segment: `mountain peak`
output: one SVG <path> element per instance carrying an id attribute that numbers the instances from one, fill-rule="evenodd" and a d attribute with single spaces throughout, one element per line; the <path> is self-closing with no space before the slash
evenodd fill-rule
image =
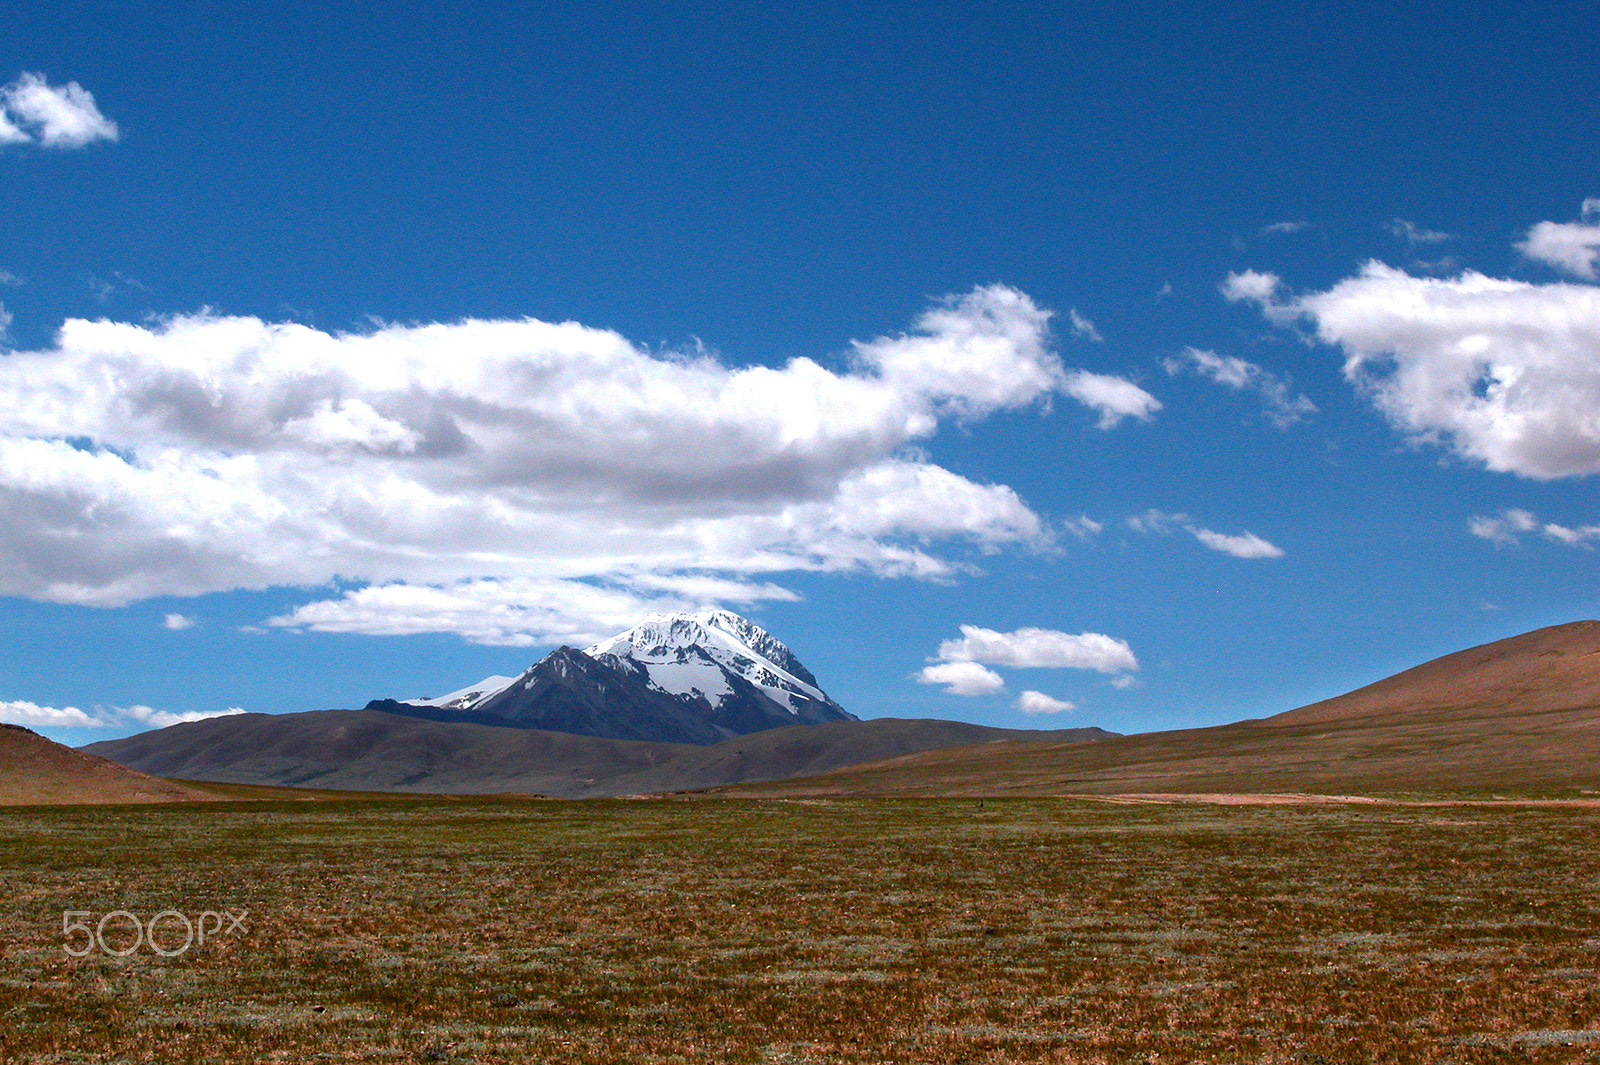
<path id="1" fill-rule="evenodd" d="M 635 627 L 585 649 L 591 657 L 609 656 L 641 663 L 651 672 L 653 681 L 665 690 L 686 693 L 695 679 L 704 679 L 711 687 L 696 687 L 701 693 L 710 696 L 712 688 L 726 687 L 713 673 L 725 670 L 737 674 L 764 690 L 780 704 L 795 712 L 794 697 L 836 706 L 818 685 L 815 677 L 784 644 L 760 626 L 728 610 L 715 608 L 689 612 L 651 614 Z M 665 667 L 696 667 L 688 670 Z"/>
<path id="2" fill-rule="evenodd" d="M 561 646 L 515 678 L 493 677 L 438 699 L 409 701 L 375 700 L 368 707 L 437 719 L 513 725 L 621 738 L 703 743 L 778 727 L 855 719 L 828 696 L 790 649 L 760 626 L 726 609 L 704 609 L 690 612 L 651 614 L 634 627 L 583 650 Z"/>

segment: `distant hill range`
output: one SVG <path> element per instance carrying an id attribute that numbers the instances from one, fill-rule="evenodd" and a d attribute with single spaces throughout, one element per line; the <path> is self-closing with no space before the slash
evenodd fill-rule
<path id="1" fill-rule="evenodd" d="M 925 752 L 756 789 L 722 789 L 724 793 L 811 795 L 1004 795 L 1170 793 L 1353 793 L 1457 792 L 1556 793 L 1600 792 L 1600 621 L 1588 620 L 1546 628 L 1438 658 L 1350 693 L 1270 717 L 1208 728 L 1129 735 L 1083 745 L 1025 742 Z"/>
<path id="2" fill-rule="evenodd" d="M 737 737 L 712 745 L 670 744 L 460 722 L 438 722 L 375 709 L 319 711 L 284 715 L 250 714 L 205 719 L 83 748 L 149 772 L 179 779 L 335 789 L 413 791 L 436 793 L 525 793 L 574 798 L 696 789 L 722 784 L 779 779 L 935 748 L 1013 740 L 1047 740 L 1058 743 L 1084 742 L 1113 735 L 1094 728 L 1052 731 L 1008 730 L 952 721 L 884 719 L 783 727 Z"/>
<path id="3" fill-rule="evenodd" d="M 454 793 L 521 792 L 577 797 L 703 789 L 727 795 L 1021 795 L 1255 792 L 1351 793 L 1600 791 L 1600 621 L 1550 627 L 1437 659 L 1347 694 L 1271 717 L 1208 728 L 1119 736 L 1096 729 L 1028 732 L 933 720 L 854 720 L 827 697 L 798 663 L 736 637 L 738 647 L 707 646 L 703 636 L 669 624 L 650 640 L 637 629 L 585 651 L 557 651 L 518 678 L 499 678 L 436 700 L 287 715 L 250 714 L 208 719 L 83 748 L 146 773 L 193 780 L 310 787 Z M 636 729 L 736 730 L 755 720 L 835 719 L 752 731 L 705 744 L 632 739 L 516 725 L 550 722 L 607 729 L 618 705 L 590 701 L 619 673 L 632 678 L 626 691 L 680 696 Z M 775 670 L 767 676 L 734 657 L 751 650 Z M 701 628 L 726 632 L 716 619 L 688 615 Z M 738 704 L 749 692 L 735 677 L 771 703 Z"/>
<path id="4" fill-rule="evenodd" d="M 724 609 L 652 616 L 638 626 L 582 651 L 562 646 L 516 678 L 494 677 L 437 699 L 399 701 L 385 698 L 367 703 L 369 709 L 440 721 L 527 728 L 604 738 L 712 745 L 728 738 L 793 725 L 856 720 L 820 688 L 815 677 L 784 644 L 756 624 Z"/>
<path id="5" fill-rule="evenodd" d="M 789 648 L 759 626 L 725 609 L 652 616 L 639 625 L 584 650 L 560 647 L 516 677 L 491 677 L 436 699 L 372 700 L 364 709 L 222 716 L 84 747 L 142 771 L 185 780 L 338 789 L 464 793 L 520 792 L 562 797 L 584 797 L 694 789 L 722 784 L 779 779 L 940 747 L 1022 740 L 1085 742 L 1113 735 L 1100 729 L 1010 730 L 942 720 L 858 720 L 835 702 Z"/>

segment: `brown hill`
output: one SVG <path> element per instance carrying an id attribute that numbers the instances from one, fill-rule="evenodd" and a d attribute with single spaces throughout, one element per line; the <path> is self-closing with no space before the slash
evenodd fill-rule
<path id="1" fill-rule="evenodd" d="M 1445 715 L 1498 713 L 1509 710 L 1531 712 L 1600 707 L 1600 621 L 1586 620 L 1544 628 L 1447 655 L 1340 696 L 1265 719 L 1272 724 L 1289 725 L 1379 717 L 1414 720 Z"/>
<path id="2" fill-rule="evenodd" d="M 448 793 L 530 793 L 571 798 L 681 790 L 823 772 L 841 766 L 935 748 L 1019 739 L 1081 742 L 1113 735 L 1098 729 L 1047 731 L 1008 730 L 952 721 L 883 719 L 785 727 L 739 736 L 708 746 L 616 739 L 460 722 L 439 722 L 367 709 L 225 716 L 178 725 L 83 748 L 145 772 L 187 780 L 315 788 Z"/>
<path id="3" fill-rule="evenodd" d="M 1010 743 L 918 753 L 784 783 L 719 791 L 757 794 L 1030 795 L 1080 793 L 1196 793 L 1263 792 L 1365 793 L 1494 791 L 1548 793 L 1600 789 L 1600 621 L 1583 621 L 1544 629 L 1448 655 L 1344 695 L 1262 720 L 1206 728 L 1115 737 L 1094 744 Z"/>
<path id="4" fill-rule="evenodd" d="M 0 805 L 69 804 L 191 801 L 217 798 L 206 791 L 145 775 L 105 758 L 77 751 L 16 725 L 0 724 Z"/>

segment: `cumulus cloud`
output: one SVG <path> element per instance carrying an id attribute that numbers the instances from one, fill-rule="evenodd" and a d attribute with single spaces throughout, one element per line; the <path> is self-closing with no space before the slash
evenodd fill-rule
<path id="1" fill-rule="evenodd" d="M 78 148 L 99 140 L 115 141 L 120 137 L 117 125 L 100 112 L 91 93 L 74 81 L 62 86 L 50 86 L 41 74 L 24 73 L 16 80 L 0 89 L 0 144 L 33 144 L 57 149 Z"/>
<path id="2" fill-rule="evenodd" d="M 1358 273 L 1321 292 L 1289 299 L 1276 276 L 1249 271 L 1230 276 L 1223 290 L 1228 299 L 1254 301 L 1273 322 L 1310 318 L 1319 340 L 1343 350 L 1345 376 L 1369 397 L 1390 423 L 1417 443 L 1439 445 L 1489 469 L 1541 480 L 1600 473 L 1600 286 L 1565 282 L 1539 284 L 1491 277 L 1469 269 L 1451 277 L 1419 277 L 1378 262 L 1369 262 Z M 1565 264 L 1569 273 L 1592 278 L 1594 263 L 1583 224 L 1541 223 L 1522 246 L 1525 253 Z M 1585 204 L 1586 218 L 1593 218 L 1600 209 L 1593 201 Z M 1600 250 L 1600 226 L 1595 226 L 1596 247 Z"/>
<path id="3" fill-rule="evenodd" d="M 1345 351 L 1345 375 L 1367 393 L 1393 425 L 1419 442 L 1439 443 L 1496 471 L 1543 479 L 1600 472 L 1600 303 L 1600 288 L 1567 283 L 1537 284 L 1492 278 L 1469 270 L 1453 278 L 1422 278 L 1372 262 L 1356 276 L 1297 301 L 1297 307 L 1316 322 L 1318 338 Z"/>
<path id="4" fill-rule="evenodd" d="M 1005 688 L 1004 678 L 987 666 L 1018 668 L 1070 668 L 1095 670 L 1106 674 L 1123 675 L 1140 667 L 1128 643 L 1099 633 L 1070 634 L 1062 631 L 1028 627 L 1006 632 L 962 624 L 960 638 L 942 641 L 933 662 L 912 678 L 924 684 L 943 684 L 947 694 L 972 696 L 992 694 Z M 1053 713 L 1076 708 L 1071 703 L 1063 702 L 1036 691 L 1023 691 L 1017 706 L 1027 713 Z"/>
<path id="5" fill-rule="evenodd" d="M 946 694 L 966 696 L 992 694 L 1003 689 L 1005 682 L 1001 676 L 981 665 L 970 661 L 944 663 L 927 666 L 913 676 L 919 683 L 944 685 Z"/>
<path id="6" fill-rule="evenodd" d="M 1305 221 L 1281 221 L 1264 226 L 1258 231 L 1261 236 L 1287 235 L 1294 234 L 1309 228 L 1309 223 Z"/>
<path id="7" fill-rule="evenodd" d="M 1160 404 L 1126 380 L 1065 369 L 1049 346 L 1049 314 L 1017 290 L 994 285 L 936 303 L 907 333 L 856 343 L 852 368 L 839 372 L 802 357 L 779 367 L 729 367 L 701 353 L 652 353 L 605 329 L 524 319 L 388 326 L 353 335 L 249 318 L 190 314 L 151 324 L 68 320 L 51 349 L 7 354 L 0 373 L 0 594 L 108 607 L 154 596 L 343 582 L 361 586 L 273 619 L 274 624 L 353 632 L 446 631 L 489 642 L 542 642 L 606 632 L 622 609 L 711 601 L 747 602 L 790 595 L 758 578 L 788 571 L 840 571 L 939 580 L 967 571 L 948 546 L 1047 545 L 1054 533 L 1009 486 L 979 483 L 928 462 L 912 450 L 945 419 L 976 420 L 996 411 L 1046 403 L 1054 392 L 1079 398 L 1108 425 L 1126 416 L 1145 417 Z"/>
<path id="8" fill-rule="evenodd" d="M 1067 668 L 1090 669 L 1112 674 L 1137 670 L 1139 666 L 1130 646 L 1124 641 L 1098 633 L 1069 634 L 1063 631 L 1026 627 L 1005 633 L 963 623 L 960 638 L 941 642 L 937 656 L 940 660 L 953 663 L 972 662 L 1022 668 Z"/>
<path id="9" fill-rule="evenodd" d="M 195 619 L 180 613 L 169 613 L 164 616 L 163 625 L 167 630 L 179 631 L 193 627 L 196 623 Z"/>
<path id="10" fill-rule="evenodd" d="M 1098 428 L 1105 430 L 1113 429 L 1125 418 L 1147 421 L 1163 406 L 1156 398 L 1132 382 L 1119 377 L 1078 370 L 1067 375 L 1061 387 L 1067 395 L 1100 414 Z"/>
<path id="11" fill-rule="evenodd" d="M 1046 694 L 1035 690 L 1023 690 L 1017 700 L 1017 709 L 1027 714 L 1053 714 L 1074 711 L 1077 705 L 1069 701 L 1057 699 Z"/>
<path id="12" fill-rule="evenodd" d="M 1568 223 L 1544 221 L 1532 226 L 1525 238 L 1516 248 L 1527 258 L 1545 263 L 1570 276 L 1592 281 L 1600 279 L 1596 266 L 1600 256 L 1600 198 L 1583 201 L 1581 221 Z"/>
<path id="13" fill-rule="evenodd" d="M 1293 321 L 1298 311 L 1291 305 L 1280 302 L 1278 294 L 1282 286 L 1282 279 L 1277 274 L 1252 270 L 1229 273 L 1220 287 L 1221 294 L 1230 303 L 1255 303 L 1268 319 L 1278 324 L 1286 324 Z"/>
<path id="14" fill-rule="evenodd" d="M 243 714 L 245 710 L 235 707 L 213 712 L 176 713 L 139 705 L 122 708 L 97 707 L 87 711 L 72 706 L 60 707 L 44 706 L 26 701 L 0 701 L 0 721 L 31 727 L 59 727 L 105 729 L 142 725 L 158 728 L 216 717 Z"/>
<path id="15" fill-rule="evenodd" d="M 516 646 L 556 643 L 587 645 L 634 625 L 645 614 L 689 610 L 708 602 L 750 604 L 766 600 L 792 601 L 798 598 L 793 592 L 769 583 L 755 584 L 702 575 L 637 574 L 632 578 L 633 588 L 612 584 L 600 585 L 580 580 L 520 579 L 459 581 L 443 586 L 400 584 L 375 585 L 349 590 L 336 599 L 313 602 L 268 620 L 270 625 L 327 632 L 396 636 L 449 632 L 483 645 Z"/>
<path id="16" fill-rule="evenodd" d="M 1189 347 L 1184 349 L 1181 358 L 1164 360 L 1164 365 L 1169 373 L 1176 374 L 1189 367 L 1201 376 L 1235 391 L 1255 393 L 1261 401 L 1268 417 L 1278 429 L 1285 429 L 1318 410 L 1313 402 L 1304 395 L 1295 393 L 1288 376 L 1271 373 L 1258 365 L 1237 357 L 1221 356 L 1211 351 Z"/>

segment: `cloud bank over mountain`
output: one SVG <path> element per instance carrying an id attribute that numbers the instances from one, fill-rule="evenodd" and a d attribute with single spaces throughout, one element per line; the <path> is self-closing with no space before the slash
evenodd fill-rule
<path id="1" fill-rule="evenodd" d="M 384 326 L 367 333 L 327 333 L 303 325 L 197 313 L 148 324 L 68 319 L 51 349 L 10 353 L 0 369 L 0 594 L 108 607 L 155 596 L 347 582 L 359 586 L 272 620 L 279 625 L 351 632 L 455 632 L 477 642 L 521 644 L 592 637 L 650 610 L 681 609 L 704 602 L 794 598 L 759 575 L 810 569 L 941 580 L 964 569 L 937 545 L 955 540 L 983 548 L 1049 542 L 1049 526 L 1007 485 L 978 483 L 927 461 L 913 449 L 946 419 L 967 423 L 1063 395 L 1079 399 L 1107 429 L 1126 417 L 1148 418 L 1160 404 L 1128 380 L 1064 368 L 1049 342 L 1049 314 L 1018 290 L 994 285 L 936 302 L 907 333 L 854 343 L 850 367 L 838 372 L 804 357 L 780 366 L 731 367 L 703 353 L 652 352 L 609 330 L 527 319 Z"/>

